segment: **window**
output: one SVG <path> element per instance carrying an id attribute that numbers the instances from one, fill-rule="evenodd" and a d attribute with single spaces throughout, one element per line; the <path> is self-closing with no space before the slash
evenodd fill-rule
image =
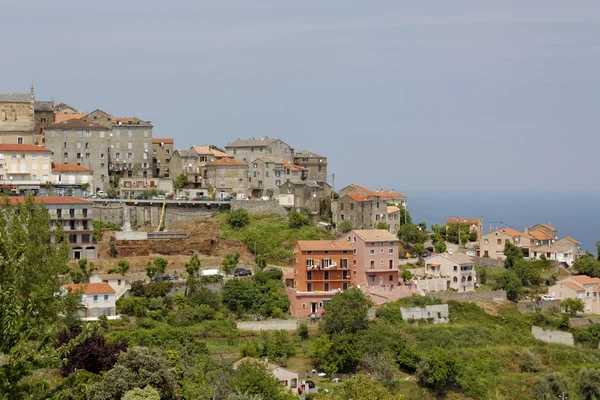
<path id="1" fill-rule="evenodd" d="M 26 159 L 26 155 L 25 154 L 21 154 L 21 159 L 24 160 Z"/>
<path id="2" fill-rule="evenodd" d="M 280 180 L 276 180 L 275 184 L 276 182 L 276 186 L 280 186 L 281 185 L 281 181 Z"/>
<path id="3" fill-rule="evenodd" d="M 105 138 L 104 137 L 105 132 L 104 131 L 100 131 L 99 133 L 99 137 L 101 138 Z"/>
<path id="4" fill-rule="evenodd" d="M 94 302 L 98 302 L 98 295 L 93 295 L 93 300 Z"/>
<path id="5" fill-rule="evenodd" d="M 105 294 L 104 297 L 104 301 L 107 302 L 108 302 L 109 296 L 110 295 Z"/>
<path id="6" fill-rule="evenodd" d="M 381 254 L 383 254 L 385 250 L 383 249 L 385 248 L 381 248 L 380 251 Z"/>
<path id="7" fill-rule="evenodd" d="M 372 260 L 370 262 L 370 269 L 374 269 L 375 267 L 375 262 L 376 261 Z"/>
<path id="8" fill-rule="evenodd" d="M 484 239 L 484 244 L 487 245 L 489 244 L 489 240 L 488 239 Z"/>
<path id="9" fill-rule="evenodd" d="M 24 140 L 23 137 L 18 137 L 18 144 L 24 144 Z"/>
<path id="10" fill-rule="evenodd" d="M 501 245 L 502 243 L 502 239 L 497 239 L 497 245 Z"/>
<path id="11" fill-rule="evenodd" d="M 146 129 L 144 132 L 144 138 L 148 138 L 149 136 L 148 137 L 148 132 Z"/>
<path id="12" fill-rule="evenodd" d="M 132 132 L 130 129 L 128 132 L 128 137 L 131 138 L 132 136 Z"/>
<path id="13" fill-rule="evenodd" d="M 384 260 L 382 258 L 380 261 L 381 266 L 382 265 L 384 264 Z"/>
<path id="14" fill-rule="evenodd" d="M 375 250 L 374 249 L 370 249 L 369 252 L 370 255 L 374 255 L 375 254 Z"/>
<path id="15" fill-rule="evenodd" d="M 329 280 L 330 278 L 330 271 L 324 271 L 324 280 Z"/>
<path id="16" fill-rule="evenodd" d="M 269 171 L 266 171 L 265 174 L 266 177 L 269 177 Z"/>
<path id="17" fill-rule="evenodd" d="M 390 248 L 388 252 L 388 254 L 393 254 L 394 253 L 394 249 L 392 248 Z"/>
<path id="18" fill-rule="evenodd" d="M 325 284 L 324 282 L 324 291 L 329 291 L 330 289 L 330 285 L 327 281 Z"/>
<path id="19" fill-rule="evenodd" d="M 340 210 L 343 211 L 344 209 L 344 204 L 342 203 L 340 203 Z"/>

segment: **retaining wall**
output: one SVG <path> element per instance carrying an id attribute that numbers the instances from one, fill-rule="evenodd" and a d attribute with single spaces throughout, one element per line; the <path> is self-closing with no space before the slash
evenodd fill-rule
<path id="1" fill-rule="evenodd" d="M 461 302 L 486 301 L 501 301 L 506 300 L 506 290 L 499 290 L 497 291 L 473 292 L 451 293 L 453 292 L 442 292 L 428 293 L 427 296 L 444 300 L 453 300 Z"/>
<path id="2" fill-rule="evenodd" d="M 534 337 L 542 341 L 549 343 L 554 343 L 572 346 L 574 346 L 574 339 L 572 334 L 568 332 L 559 331 L 551 330 L 547 330 L 536 326 L 532 326 L 532 333 Z"/>
<path id="3" fill-rule="evenodd" d="M 116 223 L 123 227 L 124 223 L 125 207 L 129 209 L 130 226 L 135 227 L 150 226 L 157 227 L 159 222 L 162 210 L 162 206 L 143 204 L 133 205 L 122 203 L 94 203 L 93 208 L 93 219 L 102 221 L 106 223 Z M 212 208 L 203 205 L 195 207 L 180 207 L 174 204 L 168 204 L 165 210 L 165 226 L 168 227 L 169 222 L 178 221 L 189 221 L 203 219 L 208 217 L 219 210 L 217 206 Z"/>
<path id="4" fill-rule="evenodd" d="M 298 320 L 269 320 L 265 321 L 249 321 L 237 322 L 237 328 L 240 330 L 258 331 L 265 330 L 288 330 L 286 331 L 296 330 L 300 321 Z"/>
<path id="5" fill-rule="evenodd" d="M 403 320 L 431 320 L 435 324 L 443 323 L 444 324 L 449 322 L 449 310 L 447 304 L 443 304 L 439 305 L 435 305 L 423 307 L 401 307 L 400 309 L 402 316 Z"/>
<path id="6" fill-rule="evenodd" d="M 500 269 L 505 269 L 503 260 L 487 258 L 488 257 L 484 257 L 470 256 L 473 258 L 475 265 L 489 267 L 487 268 Z"/>
<path id="7" fill-rule="evenodd" d="M 542 301 L 520 302 L 516 304 L 520 312 L 525 313 L 547 312 L 552 313 L 560 312 L 560 300 L 551 300 L 547 301 Z"/>
<path id="8" fill-rule="evenodd" d="M 600 323 L 600 318 L 571 318 L 570 321 L 571 326 L 583 326 L 591 324 L 596 324 Z"/>
<path id="9" fill-rule="evenodd" d="M 260 213 L 264 214 L 271 213 L 275 213 L 284 216 L 288 213 L 279 203 L 278 199 L 272 199 L 268 200 L 231 200 L 231 210 L 243 209 L 251 213 Z"/>

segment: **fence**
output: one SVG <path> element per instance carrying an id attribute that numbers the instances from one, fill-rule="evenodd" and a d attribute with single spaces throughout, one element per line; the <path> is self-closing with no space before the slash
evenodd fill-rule
<path id="1" fill-rule="evenodd" d="M 237 322 L 237 328 L 240 330 L 252 331 L 273 330 L 285 330 L 289 331 L 298 329 L 298 324 L 303 321 L 295 320 L 267 320 L 265 321 L 249 321 Z"/>

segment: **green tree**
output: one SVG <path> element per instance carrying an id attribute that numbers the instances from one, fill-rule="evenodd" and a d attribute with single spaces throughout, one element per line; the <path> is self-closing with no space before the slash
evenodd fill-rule
<path id="1" fill-rule="evenodd" d="M 506 271 L 497 279 L 496 284 L 497 289 L 501 289 L 506 290 L 507 296 L 508 299 L 516 302 L 521 294 L 522 290 L 522 282 L 521 280 L 514 271 Z"/>
<path id="2" fill-rule="evenodd" d="M 504 264 L 505 268 L 512 268 L 515 263 L 519 260 L 522 260 L 524 256 L 522 251 L 519 247 L 514 245 L 509 242 L 506 242 L 504 248 L 504 253 L 505 257 Z"/>
<path id="3" fill-rule="evenodd" d="M 239 209 L 232 211 L 228 214 L 227 218 L 227 222 L 231 228 L 239 229 L 244 227 L 250 223 L 250 218 L 249 214 L 246 210 L 242 209 Z"/>
<path id="4" fill-rule="evenodd" d="M 561 301 L 560 305 L 565 311 L 567 313 L 573 316 L 577 315 L 578 312 L 583 313 L 585 310 L 585 306 L 582 300 L 577 298 L 568 298 L 566 299 Z"/>
<path id="5" fill-rule="evenodd" d="M 351 222 L 349 221 L 342 221 L 342 222 L 338 224 L 337 228 L 339 232 L 344 233 L 346 233 L 352 230 L 353 228 L 353 226 Z"/>
<path id="6" fill-rule="evenodd" d="M 442 253 L 446 252 L 447 248 L 445 242 L 440 241 L 436 243 L 434 247 L 436 253 Z"/>
<path id="7" fill-rule="evenodd" d="M 562 398 L 562 395 L 568 395 L 568 380 L 561 372 L 552 372 L 550 373 L 542 374 L 535 377 L 533 385 L 535 397 L 538 400 L 545 400 L 558 399 Z"/>
<path id="8" fill-rule="evenodd" d="M 376 225 L 376 229 L 389 230 L 390 225 L 388 223 L 381 221 Z"/>
<path id="9" fill-rule="evenodd" d="M 222 268 L 226 275 L 230 275 L 234 270 L 237 266 L 240 258 L 240 254 L 241 253 L 238 252 L 234 253 L 230 253 L 226 254 L 226 255 L 222 262 Z"/>
<path id="10" fill-rule="evenodd" d="M 260 296 L 260 292 L 254 283 L 248 280 L 236 279 L 231 279 L 224 284 L 222 288 L 223 304 L 231 311 L 239 315 L 253 312 L 255 305 L 258 301 Z"/>
<path id="11" fill-rule="evenodd" d="M 53 233 L 53 242 L 61 244 L 49 245 L 51 236 L 49 229 L 50 221 L 48 212 L 43 205 L 35 204 L 32 197 L 25 198 L 22 204 L 12 204 L 5 196 L 0 205 L 0 224 L 2 231 L 0 238 L 0 356 L 3 361 L 0 366 L 0 391 L 6 398 L 19 399 L 26 396 L 29 383 L 21 380 L 39 366 L 43 366 L 50 351 L 44 344 L 54 336 L 53 328 L 59 323 L 59 313 L 64 313 L 66 304 L 63 297 L 57 295 L 63 282 L 61 276 L 68 272 L 68 248 L 60 224 Z"/>
<path id="12" fill-rule="evenodd" d="M 443 391 L 449 386 L 455 383 L 460 370 L 459 361 L 457 358 L 442 348 L 435 348 L 430 351 L 427 357 L 420 362 L 417 368 L 416 375 L 422 385 L 433 389 L 439 392 Z"/>
<path id="13" fill-rule="evenodd" d="M 343 292 L 338 293 L 332 297 L 331 302 L 325 305 L 326 311 L 321 323 L 320 327 L 323 332 L 329 334 L 348 332 L 353 334 L 366 328 L 368 323 L 367 316 L 368 311 L 372 303 L 360 289 L 351 288 Z"/>
<path id="14" fill-rule="evenodd" d="M 403 398 L 403 396 L 390 394 L 386 388 L 378 382 L 373 379 L 372 377 L 361 374 L 352 379 L 345 380 L 342 387 L 346 398 L 356 400 L 399 400 Z"/>
<path id="15" fill-rule="evenodd" d="M 542 279 L 536 263 L 533 261 L 522 259 L 517 259 L 511 268 L 514 273 L 521 279 L 522 285 L 526 286 L 529 285 L 539 285 L 542 281 Z"/>
<path id="16" fill-rule="evenodd" d="M 176 176 L 174 183 L 174 185 L 176 189 L 180 189 L 184 187 L 188 182 L 188 180 L 187 175 L 183 172 Z"/>
<path id="17" fill-rule="evenodd" d="M 597 254 L 597 260 L 600 261 L 600 241 L 598 241 L 596 242 Z"/>
<path id="18" fill-rule="evenodd" d="M 301 323 L 298 325 L 297 332 L 298 336 L 303 340 L 307 340 L 309 337 L 309 332 L 308 327 L 306 323 Z"/>
<path id="19" fill-rule="evenodd" d="M 414 253 L 418 255 L 418 256 L 422 256 L 425 252 L 425 248 L 423 244 L 421 243 L 416 243 L 414 246 Z"/>
<path id="20" fill-rule="evenodd" d="M 413 275 L 412 274 L 408 269 L 403 269 L 400 275 L 400 276 L 402 279 L 404 284 L 406 285 L 406 282 L 412 279 Z"/>
<path id="21" fill-rule="evenodd" d="M 267 264 L 267 256 L 264 254 L 259 254 L 257 255 L 256 256 L 256 265 L 259 271 L 265 270 L 263 269 L 266 268 Z"/>
<path id="22" fill-rule="evenodd" d="M 427 238 L 427 233 L 419 230 L 416 225 L 410 224 L 402 224 L 399 229 L 397 233 L 397 237 L 401 240 L 407 243 L 424 243 Z"/>
<path id="23" fill-rule="evenodd" d="M 235 375 L 232 384 L 234 390 L 241 393 L 245 393 L 251 396 L 259 396 L 263 399 L 270 399 L 277 400 L 281 398 L 281 393 L 279 385 L 275 378 L 266 370 L 265 364 L 257 362 L 244 362 L 236 368 Z"/>
<path id="24" fill-rule="evenodd" d="M 78 264 L 79 270 L 70 270 L 69 273 L 74 283 L 89 283 L 89 279 L 93 273 L 95 269 L 93 262 L 88 265 L 88 261 L 86 258 L 78 260 Z"/>
<path id="25" fill-rule="evenodd" d="M 600 277 L 600 261 L 594 258 L 591 254 L 588 253 L 583 256 L 576 259 L 573 263 L 573 269 L 577 270 L 579 274 L 587 275 L 591 277 Z"/>
<path id="26" fill-rule="evenodd" d="M 343 333 L 329 335 L 323 334 L 313 341 L 309 353 L 312 359 L 312 363 L 316 368 L 330 376 L 336 372 L 350 371 L 355 369 L 360 359 L 360 354 L 357 344 L 357 334 Z"/>
<path id="27" fill-rule="evenodd" d="M 151 386 L 147 386 L 143 389 L 135 388 L 125 393 L 122 400 L 161 400 L 160 393 L 156 389 Z"/>
<path id="28" fill-rule="evenodd" d="M 191 257 L 189 261 L 185 263 L 185 269 L 188 275 L 191 276 L 196 276 L 201 266 L 201 262 L 199 258 L 198 253 L 194 253 Z"/>
<path id="29" fill-rule="evenodd" d="M 129 271 L 130 267 L 130 265 L 128 261 L 124 260 L 120 260 L 118 263 L 118 267 L 116 268 L 112 268 L 108 270 L 108 273 L 115 273 L 124 275 Z"/>
<path id="30" fill-rule="evenodd" d="M 584 400 L 595 400 L 600 399 L 600 370 L 596 369 L 588 368 L 583 368 L 579 370 L 578 385 L 580 394 Z"/>
<path id="31" fill-rule="evenodd" d="M 470 228 L 468 224 L 464 223 L 453 223 L 446 226 L 446 240 L 452 243 L 459 244 L 459 238 L 461 243 L 466 236 L 467 243 L 468 241 Z"/>
<path id="32" fill-rule="evenodd" d="M 296 211 L 291 211 L 293 212 L 288 213 L 288 224 L 291 229 L 297 229 L 310 224 L 308 217 Z"/>
<path id="33" fill-rule="evenodd" d="M 157 258 L 152 261 L 148 262 L 145 268 L 148 277 L 151 279 L 155 278 L 156 276 L 160 276 L 165 273 L 168 262 L 165 258 Z"/>
<path id="34" fill-rule="evenodd" d="M 412 225 L 412 219 L 410 214 L 406 207 L 399 207 L 400 209 L 400 225 L 402 225 L 407 224 Z"/>

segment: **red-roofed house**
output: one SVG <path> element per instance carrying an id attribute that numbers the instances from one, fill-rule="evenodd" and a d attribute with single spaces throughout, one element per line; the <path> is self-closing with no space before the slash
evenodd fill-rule
<path id="1" fill-rule="evenodd" d="M 332 211 L 333 221 L 336 227 L 344 221 L 349 221 L 354 229 L 371 229 L 376 227 L 379 222 L 389 223 L 392 232 L 392 225 L 397 224 L 399 228 L 399 222 L 396 223 L 388 221 L 388 202 L 397 203 L 400 201 L 401 206 L 406 205 L 406 196 L 390 191 L 372 191 L 356 184 L 352 184 L 347 186 L 339 191 L 339 200 L 332 203 Z"/>
<path id="2" fill-rule="evenodd" d="M 17 194 L 37 194 L 42 186 L 51 181 L 50 173 L 51 159 L 51 153 L 48 149 L 32 144 L 0 144 L 0 193 Z"/>
<path id="3" fill-rule="evenodd" d="M 548 291 L 549 295 L 553 296 L 560 300 L 563 300 L 569 298 L 577 298 L 583 300 L 585 307 L 584 314 L 596 314 L 600 312 L 600 278 L 594 278 L 584 275 L 575 275 L 573 276 L 569 276 L 559 281 L 555 285 L 549 286 Z"/>
<path id="4" fill-rule="evenodd" d="M 209 185 L 204 181 L 208 178 L 206 166 L 215 161 L 225 158 L 231 158 L 233 157 L 214 145 L 195 145 L 186 150 L 175 150 L 169 162 L 170 174 L 171 178 L 175 181 L 176 177 L 183 173 L 187 176 L 187 182 L 185 186 L 179 190 L 179 192 L 192 197 L 207 196 L 214 194 L 209 190 Z"/>
<path id="5" fill-rule="evenodd" d="M 255 159 L 249 166 L 249 187 L 252 197 L 259 198 L 264 196 L 271 197 L 279 194 L 279 187 L 288 180 L 306 180 L 308 176 L 308 170 L 302 167 L 291 164 L 289 161 L 272 157 L 260 157 Z"/>
<path id="6" fill-rule="evenodd" d="M 65 290 L 74 293 L 80 293 L 81 297 L 80 301 L 84 308 L 85 309 L 80 311 L 80 317 L 91 320 L 97 319 L 101 315 L 105 315 L 108 317 L 116 315 L 116 300 L 115 291 L 107 282 L 103 282 L 99 283 L 73 284 L 68 284 L 64 286 Z"/>
<path id="7" fill-rule="evenodd" d="M 208 187 L 214 188 L 214 192 L 209 194 L 213 197 L 221 200 L 228 196 L 232 196 L 233 198 L 246 197 L 248 184 L 248 165 L 229 157 L 222 157 L 205 165 L 205 173 L 204 184 Z"/>
<path id="8" fill-rule="evenodd" d="M 243 140 L 239 139 L 226 145 L 225 148 L 228 153 L 234 156 L 235 159 L 241 162 L 251 165 L 259 158 L 264 157 L 272 157 L 278 160 L 285 160 L 293 163 L 294 151 L 288 144 L 277 138 L 262 137 L 258 139 L 251 139 Z"/>
<path id="9" fill-rule="evenodd" d="M 82 185 L 86 185 L 86 191 L 90 191 L 93 186 L 93 171 L 92 169 L 75 164 L 56 164 L 52 163 L 52 182 L 59 191 L 61 190 L 67 192 L 70 190 L 77 196 L 82 189 Z"/>
<path id="10" fill-rule="evenodd" d="M 557 240 L 558 238 L 558 232 L 556 228 L 551 226 L 551 225 L 544 223 L 540 223 L 533 226 L 528 229 L 530 232 L 536 230 L 544 232 L 547 235 L 553 240 Z"/>

